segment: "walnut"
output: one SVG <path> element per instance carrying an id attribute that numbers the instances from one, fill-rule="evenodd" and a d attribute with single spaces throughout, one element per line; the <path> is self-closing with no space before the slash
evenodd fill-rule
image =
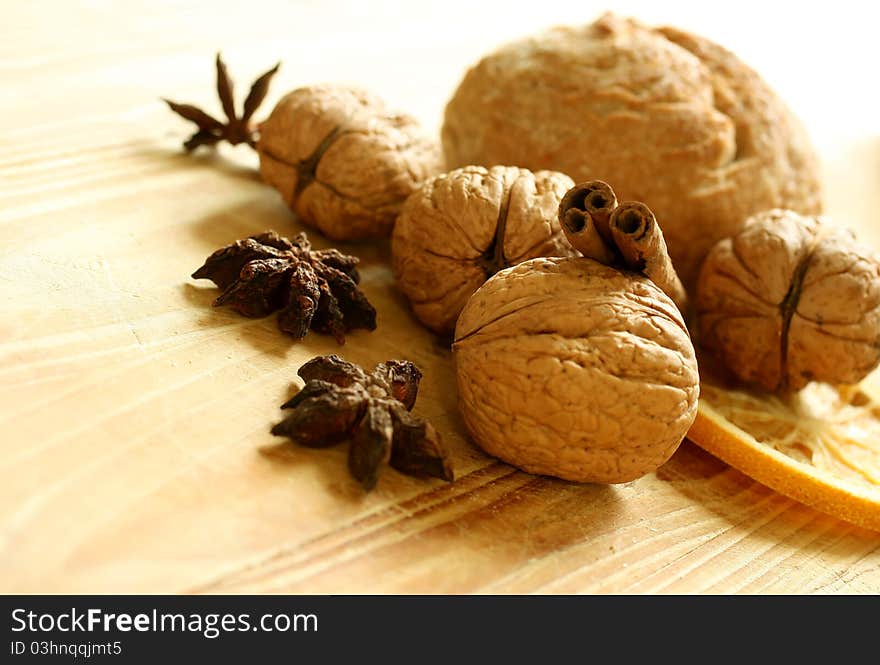
<path id="1" fill-rule="evenodd" d="M 318 85 L 298 89 L 284 96 L 261 125 L 258 146 L 262 178 L 279 190 L 287 203 L 303 222 L 338 240 L 360 240 L 388 235 L 406 198 L 427 177 L 442 170 L 439 146 L 423 134 L 416 120 L 410 116 L 388 111 L 380 98 L 360 89 L 326 85 Z"/>
<path id="2" fill-rule="evenodd" d="M 601 178 L 612 185 L 621 199 L 645 202 L 661 221 L 671 255 L 686 286 L 692 284 L 704 255 L 715 242 L 738 231 L 750 215 L 779 206 L 810 214 L 820 213 L 820 178 L 814 152 L 801 126 L 765 82 L 734 55 L 706 39 L 670 28 L 655 29 L 608 14 L 588 27 L 561 27 L 506 46 L 489 55 L 469 70 L 446 108 L 442 139 L 448 166 L 503 163 L 565 172 L 577 181 Z"/>
<path id="3" fill-rule="evenodd" d="M 674 453 L 696 416 L 699 382 L 695 352 L 681 315 L 671 299 L 647 278 L 612 268 L 586 258 L 537 258 L 498 273 L 481 287 L 467 303 L 456 325 L 454 351 L 462 417 L 474 440 L 489 453 L 530 472 L 585 482 L 619 483 L 630 481 L 656 469 Z"/>
<path id="4" fill-rule="evenodd" d="M 407 200 L 392 236 L 393 269 L 399 288 L 408 298 L 416 315 L 427 327 L 441 334 L 451 334 L 460 311 L 474 291 L 499 270 L 533 257 L 576 255 L 562 233 L 556 218 L 560 200 L 573 183 L 565 174 L 547 171 L 533 172 L 520 168 L 497 166 L 488 169 L 470 166 L 431 178 Z"/>
<path id="5" fill-rule="evenodd" d="M 880 263 L 875 253 L 858 244 L 852 232 L 833 226 L 823 218 L 803 217 L 791 211 L 774 210 L 754 216 L 739 234 L 719 242 L 707 256 L 700 273 L 696 297 L 700 344 L 716 351 L 725 364 L 740 380 L 756 384 L 767 391 L 782 392 L 801 389 L 812 380 L 844 385 L 857 383 L 880 364 Z"/>
<path id="6" fill-rule="evenodd" d="M 423 134 L 414 118 L 387 110 L 379 98 L 361 89 L 335 85 L 316 85 L 297 89 L 282 98 L 264 123 L 253 122 L 253 116 L 264 99 L 280 63 L 255 80 L 239 111 L 236 107 L 233 92 L 234 86 L 219 52 L 216 59 L 217 89 L 226 120 L 221 121 L 196 106 L 165 100 L 172 111 L 196 125 L 196 131 L 182 144 L 188 152 L 227 141 L 234 145 L 245 143 L 259 152 L 261 177 L 280 192 L 291 209 L 307 224 L 338 240 L 357 240 L 387 236 L 407 196 L 427 177 L 442 170 L 439 146 Z"/>

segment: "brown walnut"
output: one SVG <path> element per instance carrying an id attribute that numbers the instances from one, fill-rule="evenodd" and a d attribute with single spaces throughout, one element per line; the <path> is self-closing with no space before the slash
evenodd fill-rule
<path id="1" fill-rule="evenodd" d="M 339 240 L 357 240 L 388 236 L 406 198 L 427 177 L 442 170 L 439 147 L 423 133 L 416 120 L 410 116 L 389 111 L 379 98 L 361 89 L 327 85 L 317 85 L 298 89 L 284 96 L 261 125 L 257 147 L 262 178 L 279 190 L 288 205 L 304 223 L 317 228 L 327 236 Z"/>
<path id="2" fill-rule="evenodd" d="M 808 214 L 820 213 L 820 178 L 814 153 L 804 131 L 780 99 L 759 76 L 733 54 L 706 39 L 671 28 L 656 29 L 608 14 L 584 27 L 561 27 L 508 45 L 488 55 L 468 71 L 446 108 L 442 139 L 449 168 L 467 164 L 515 164 L 532 169 L 556 169 L 579 181 L 601 178 L 611 184 L 621 199 L 645 202 L 661 221 L 672 259 L 685 285 L 691 285 L 704 255 L 715 242 L 738 231 L 748 216 L 777 206 Z"/>
<path id="3" fill-rule="evenodd" d="M 717 244 L 707 255 L 699 276 L 696 300 L 701 345 L 716 351 L 727 367 L 741 380 L 755 384 L 768 391 L 782 392 L 802 389 L 810 380 L 841 384 L 856 384 L 880 363 L 880 264 L 875 254 L 857 243 L 855 235 L 820 218 L 804 217 L 790 211 L 774 210 L 754 216 L 740 233 Z"/>
<path id="4" fill-rule="evenodd" d="M 416 315 L 423 324 L 442 335 L 452 333 L 457 317 L 470 296 L 490 277 L 501 270 L 528 259 L 541 256 L 571 256 L 576 254 L 562 234 L 557 218 L 558 206 L 565 193 L 575 183 L 563 173 L 544 171 L 533 173 L 525 169 L 497 166 L 489 168 L 470 166 L 431 178 L 408 199 L 393 231 L 392 240 L 393 270 L 399 287 L 408 298 Z"/>
<path id="5" fill-rule="evenodd" d="M 457 323 L 454 347 L 460 410 L 472 438 L 489 453 L 530 472 L 585 482 L 618 483 L 630 481 L 656 469 L 675 452 L 695 417 L 700 383 L 694 349 L 680 312 L 670 298 L 645 277 L 612 268 L 587 258 L 537 258 L 498 273 L 481 287 L 467 303 Z"/>

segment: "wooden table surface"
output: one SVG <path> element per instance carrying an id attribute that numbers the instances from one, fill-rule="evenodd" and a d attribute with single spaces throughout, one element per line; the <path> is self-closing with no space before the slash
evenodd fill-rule
<path id="1" fill-rule="evenodd" d="M 580 485 L 527 475 L 483 455 L 467 440 L 457 413 L 451 353 L 413 320 L 389 277 L 387 245 L 343 247 L 364 258 L 364 288 L 380 312 L 379 330 L 352 334 L 344 348 L 315 333 L 298 344 L 277 332 L 273 318 L 250 321 L 209 305 L 216 291 L 187 277 L 214 248 L 269 227 L 290 235 L 300 229 L 275 192 L 255 177 L 255 157 L 245 146 L 187 157 L 178 149 L 189 128 L 157 100 L 161 95 L 218 108 L 213 96 L 212 54 L 221 47 L 240 89 L 279 57 L 285 62 L 268 102 L 298 85 L 326 80 L 361 83 L 438 128 L 444 104 L 467 65 L 498 43 L 552 24 L 589 21 L 602 10 L 598 3 L 476 3 L 455 1 L 440 5 L 387 3 L 16 3 L 5 7 L 0 53 L 3 107 L 0 148 L 0 592 L 355 592 L 875 593 L 880 591 L 880 536 L 804 507 L 752 481 L 687 441 L 658 472 L 621 486 Z M 828 211 L 879 247 L 880 146 L 876 90 L 865 67 L 878 61 L 877 41 L 857 5 L 797 10 L 784 3 L 758 3 L 735 12 L 700 10 L 701 4 L 627 2 L 621 11 L 702 31 L 738 51 L 770 80 L 799 112 L 819 147 L 828 181 Z M 426 373 L 416 411 L 432 420 L 449 444 L 460 479 L 453 484 L 414 479 L 387 470 L 375 491 L 365 497 L 346 476 L 344 448 L 319 451 L 294 448 L 268 435 L 303 360 L 333 351 L 364 365 L 402 355 L 418 363 Z"/>

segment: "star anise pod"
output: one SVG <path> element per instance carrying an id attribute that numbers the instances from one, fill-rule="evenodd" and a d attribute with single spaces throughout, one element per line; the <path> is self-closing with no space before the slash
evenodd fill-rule
<path id="1" fill-rule="evenodd" d="M 310 329 L 334 336 L 338 343 L 344 344 L 346 331 L 357 328 L 374 330 L 376 326 L 376 311 L 358 287 L 357 257 L 343 254 L 336 249 L 312 250 L 305 233 L 301 233 L 291 240 L 269 231 L 233 243 L 214 252 L 191 277 L 210 279 L 224 291 L 214 302 L 214 306 L 227 304 L 246 317 L 263 317 L 278 310 L 278 325 L 281 330 L 300 340 Z"/>
<path id="2" fill-rule="evenodd" d="M 436 430 L 426 421 L 410 414 L 415 402 L 422 373 L 411 361 L 391 360 L 379 364 L 368 374 L 362 368 L 335 355 L 317 357 L 304 364 L 297 373 L 306 382 L 303 388 L 280 408 L 291 409 L 291 413 L 271 429 L 272 434 L 288 437 L 297 444 L 310 447 L 326 447 L 345 440 L 349 441 L 348 466 L 351 474 L 368 491 L 375 486 L 382 463 L 387 462 L 399 471 L 412 475 L 425 475 L 453 481 L 453 473 L 447 453 Z"/>
<path id="3" fill-rule="evenodd" d="M 172 111 L 197 125 L 197 130 L 183 145 L 187 151 L 191 151 L 202 145 L 212 146 L 223 140 L 235 145 L 246 142 L 252 147 L 256 146 L 256 132 L 251 125 L 251 118 L 267 94 L 271 80 L 280 67 L 280 62 L 256 79 L 252 85 L 248 95 L 244 102 L 240 117 L 236 112 L 233 93 L 233 85 L 219 52 L 216 57 L 217 83 L 217 90 L 227 122 L 222 122 L 196 106 L 178 103 L 164 99 Z"/>

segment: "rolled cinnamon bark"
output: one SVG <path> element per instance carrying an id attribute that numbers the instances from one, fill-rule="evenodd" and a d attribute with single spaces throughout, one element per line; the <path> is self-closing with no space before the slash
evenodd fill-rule
<path id="1" fill-rule="evenodd" d="M 609 184 L 596 180 L 579 184 L 569 190 L 560 202 L 558 217 L 561 226 L 570 244 L 586 257 L 594 259 L 606 265 L 613 265 L 617 258 L 609 225 L 610 217 L 617 203 L 615 194 Z"/>
<path id="2" fill-rule="evenodd" d="M 687 295 L 670 259 L 663 234 L 652 211 L 641 202 L 625 202 L 616 207 L 610 217 L 609 224 L 614 243 L 627 268 L 643 274 L 650 279 L 671 298 L 683 313 L 687 311 Z"/>

